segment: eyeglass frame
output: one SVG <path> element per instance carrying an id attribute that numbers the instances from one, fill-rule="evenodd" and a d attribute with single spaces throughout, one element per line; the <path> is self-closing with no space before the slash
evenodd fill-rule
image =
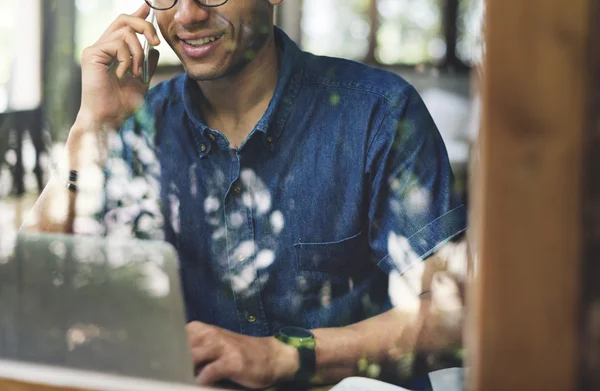
<path id="1" fill-rule="evenodd" d="M 171 9 L 174 8 L 177 4 L 179 0 L 173 0 L 173 5 L 167 8 L 158 8 L 154 5 L 152 0 L 144 0 L 149 6 L 155 10 L 160 11 L 166 11 Z M 194 0 L 196 3 L 204 7 L 211 8 L 213 8 L 221 6 L 227 3 L 228 1 L 229 0 L 224 0 L 219 4 L 213 5 L 209 5 L 203 4 L 203 0 Z"/>

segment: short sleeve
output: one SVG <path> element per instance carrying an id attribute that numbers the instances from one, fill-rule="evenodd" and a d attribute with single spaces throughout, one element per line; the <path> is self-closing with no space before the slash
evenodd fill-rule
<path id="1" fill-rule="evenodd" d="M 369 216 L 369 242 L 372 253 L 378 262 L 378 266 L 385 272 L 397 271 L 402 274 L 419 262 L 434 253 L 438 247 L 464 231 L 467 224 L 466 209 L 454 187 L 454 180 L 445 145 L 424 103 L 414 88 L 409 86 L 404 91 L 397 103 L 390 108 L 370 143 L 367 156 L 366 173 L 370 187 Z"/>

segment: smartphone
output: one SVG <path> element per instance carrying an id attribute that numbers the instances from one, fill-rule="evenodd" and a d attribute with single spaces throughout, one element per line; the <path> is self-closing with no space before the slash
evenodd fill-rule
<path id="1" fill-rule="evenodd" d="M 147 85 L 150 81 L 150 52 L 153 47 L 148 40 L 147 40 L 144 35 L 143 40 L 143 46 L 144 58 L 142 68 L 142 81 Z M 149 16 L 149 20 L 154 26 L 156 21 L 154 8 L 151 7 Z M 151 0 L 151 3 L 154 4 L 154 0 Z"/>

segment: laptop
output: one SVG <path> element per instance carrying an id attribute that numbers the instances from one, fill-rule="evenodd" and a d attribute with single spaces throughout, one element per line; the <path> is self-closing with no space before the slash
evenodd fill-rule
<path id="1" fill-rule="evenodd" d="M 194 384 L 193 367 L 185 331 L 186 320 L 179 278 L 177 254 L 171 246 L 162 242 L 26 233 L 18 237 L 13 256 L 0 265 L 0 359 L 115 374 L 139 378 L 187 384 Z"/>

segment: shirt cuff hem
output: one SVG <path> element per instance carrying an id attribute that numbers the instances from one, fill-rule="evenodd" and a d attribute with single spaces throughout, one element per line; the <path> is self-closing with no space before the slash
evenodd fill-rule
<path id="1" fill-rule="evenodd" d="M 464 205 L 462 205 L 446 213 L 418 231 L 406 240 L 409 246 L 407 253 L 403 260 L 394 260 L 389 253 L 382 259 L 377 264 L 379 268 L 387 274 L 389 274 L 393 271 L 399 272 L 401 275 L 410 269 L 417 263 L 426 259 L 437 251 L 437 249 L 458 235 L 465 231 L 467 227 L 466 212 Z"/>

